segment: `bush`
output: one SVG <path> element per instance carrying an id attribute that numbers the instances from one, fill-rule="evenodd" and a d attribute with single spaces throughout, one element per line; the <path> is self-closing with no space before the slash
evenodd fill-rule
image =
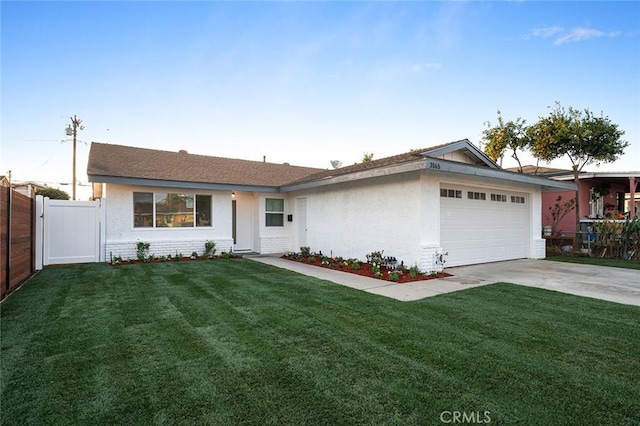
<path id="1" fill-rule="evenodd" d="M 205 242 L 205 246 L 204 255 L 206 257 L 211 257 L 215 255 L 216 251 L 216 243 L 212 241 L 209 240 Z"/>
<path id="2" fill-rule="evenodd" d="M 69 200 L 70 196 L 66 192 L 56 188 L 45 187 L 37 190 L 35 195 L 42 195 L 43 197 L 47 197 L 51 199 L 64 200 Z"/>
<path id="3" fill-rule="evenodd" d="M 136 253 L 137 259 L 141 261 L 145 261 L 148 259 L 148 255 L 150 247 L 150 243 L 140 241 L 136 243 Z"/>

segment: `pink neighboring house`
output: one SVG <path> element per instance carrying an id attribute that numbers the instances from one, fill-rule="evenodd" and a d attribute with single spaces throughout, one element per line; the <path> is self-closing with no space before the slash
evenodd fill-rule
<path id="1" fill-rule="evenodd" d="M 587 221 L 602 219 L 624 220 L 640 215 L 640 171 L 632 171 L 630 172 L 582 172 L 579 179 L 580 217 Z M 574 192 L 548 192 L 542 193 L 542 225 L 551 225 L 552 221 L 550 213 L 550 209 L 556 204 L 558 196 L 562 197 L 561 203 L 569 200 L 575 196 Z M 535 166 L 523 166 L 523 172 L 527 174 L 535 174 L 557 180 L 564 181 L 573 181 L 573 171 L 567 170 L 539 167 L 536 174 Z M 575 212 L 571 210 L 556 226 L 555 233 L 560 235 L 573 236 L 576 231 Z M 635 204 L 635 211 L 632 209 Z"/>

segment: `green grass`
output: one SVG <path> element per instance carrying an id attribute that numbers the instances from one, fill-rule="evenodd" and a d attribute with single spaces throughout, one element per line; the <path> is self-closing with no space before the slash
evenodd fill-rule
<path id="1" fill-rule="evenodd" d="M 483 416 L 487 413 L 492 424 L 638 424 L 640 420 L 640 354 L 640 308 L 503 283 L 456 292 L 411 303 L 400 302 L 285 271 L 247 260 L 227 260 L 110 267 L 97 264 L 50 268 L 39 273 L 1 305 L 1 424 L 257 424 L 348 424 L 441 424 L 440 413 L 457 411 Z"/>
<path id="2" fill-rule="evenodd" d="M 640 269 L 640 261 L 617 259 L 612 259 L 595 257 L 577 256 L 551 256 L 546 258 L 547 260 L 554 261 L 583 264 L 602 266 L 623 268 L 632 269 Z"/>

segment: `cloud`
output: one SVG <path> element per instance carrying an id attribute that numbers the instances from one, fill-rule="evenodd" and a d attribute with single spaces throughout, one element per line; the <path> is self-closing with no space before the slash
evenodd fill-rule
<path id="1" fill-rule="evenodd" d="M 545 27 L 533 29 L 532 32 L 524 39 L 528 39 L 532 37 L 543 38 L 555 38 L 553 44 L 557 46 L 567 43 L 577 42 L 604 37 L 618 37 L 623 34 L 619 31 L 606 32 L 593 28 L 577 27 L 567 30 L 561 27 L 553 26 L 555 27 Z"/>
<path id="2" fill-rule="evenodd" d="M 428 70 L 432 70 L 441 69 L 442 65 L 438 63 L 426 63 L 422 64 L 417 64 L 412 66 L 411 69 L 412 72 L 417 72 L 417 73 Z"/>
<path id="3" fill-rule="evenodd" d="M 559 27 L 545 27 L 543 28 L 538 28 L 533 30 L 531 34 L 531 36 L 537 37 L 548 38 L 553 36 L 563 31 L 563 28 Z"/>

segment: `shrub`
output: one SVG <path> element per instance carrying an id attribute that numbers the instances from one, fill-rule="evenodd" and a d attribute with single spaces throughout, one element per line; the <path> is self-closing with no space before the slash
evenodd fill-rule
<path id="1" fill-rule="evenodd" d="M 136 243 L 136 255 L 138 260 L 142 261 L 146 261 L 148 258 L 148 254 L 150 247 L 150 243 L 140 241 Z"/>
<path id="2" fill-rule="evenodd" d="M 420 273 L 420 271 L 417 265 L 417 264 L 409 268 L 409 274 L 411 278 L 413 278 L 417 277 Z"/>
<path id="3" fill-rule="evenodd" d="M 216 243 L 210 240 L 205 241 L 205 245 L 204 256 L 207 257 L 211 257 L 215 255 L 216 251 Z"/>
<path id="4" fill-rule="evenodd" d="M 302 246 L 301 248 L 300 246 L 300 252 L 302 257 L 305 258 L 309 257 L 310 255 L 310 247 L 306 246 Z"/>
<path id="5" fill-rule="evenodd" d="M 402 273 L 395 271 L 390 273 L 389 274 L 389 280 L 395 282 L 397 282 L 400 278 Z"/>

